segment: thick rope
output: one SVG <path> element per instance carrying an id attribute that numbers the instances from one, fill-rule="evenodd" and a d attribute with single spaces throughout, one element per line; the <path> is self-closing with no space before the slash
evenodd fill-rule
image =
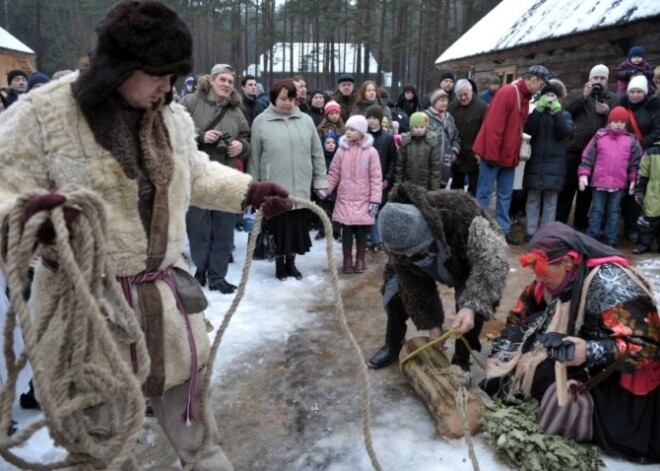
<path id="1" fill-rule="evenodd" d="M 356 354 L 360 367 L 360 374 L 363 382 L 362 397 L 363 425 L 363 432 L 366 450 L 370 458 L 373 468 L 378 471 L 383 471 L 373 447 L 371 432 L 371 404 L 370 389 L 367 363 L 358 344 L 349 327 L 345 315 L 338 274 L 334 260 L 332 237 L 326 237 L 326 254 L 329 266 L 339 324 L 350 342 Z M 208 433 L 208 423 L 209 419 L 206 415 L 206 411 L 211 409 L 206 405 L 210 399 L 210 386 L 213 367 L 222 338 L 244 294 L 250 269 L 257 237 L 263 216 L 261 211 L 258 211 L 253 224 L 254 229 L 250 235 L 247 250 L 246 258 L 240 282 L 234 298 L 227 313 L 218 329 L 211 347 L 210 356 L 201 390 L 200 410 L 204 411 L 201 418 L 204 422 L 204 445 L 210 444 L 211 438 Z M 291 196 L 290 198 L 294 204 L 308 209 L 315 213 L 321 219 L 326 234 L 332 234 L 332 225 L 324 211 L 318 206 L 309 200 Z M 186 464 L 184 471 L 191 471 L 201 457 L 202 446 L 191 462 Z"/>
<path id="2" fill-rule="evenodd" d="M 454 397 L 456 406 L 460 414 L 464 434 L 469 455 L 474 471 L 480 471 L 467 418 L 467 414 L 468 396 L 467 392 L 470 382 L 470 374 L 464 371 L 456 365 L 452 365 L 439 372 L 449 380 L 456 392 Z M 478 358 L 466 339 L 461 335 L 457 329 L 450 329 L 440 336 L 419 347 L 400 360 L 399 365 L 402 371 L 404 364 L 414 358 L 422 351 L 446 340 L 450 337 L 456 337 L 457 342 L 459 340 L 463 341 L 474 360 L 478 363 L 481 368 L 485 370 L 485 366 Z"/>
<path id="3" fill-rule="evenodd" d="M 68 193 L 65 205 L 81 211 L 69 231 L 65 221 L 62 206 L 35 214 L 22 228 L 21 220 L 26 202 L 40 192 L 23 195 L 18 201 L 9 216 L 7 276 L 11 297 L 4 332 L 4 350 L 9 378 L 0 391 L 0 454 L 9 462 L 22 469 L 48 470 L 74 466 L 78 469 L 137 467 L 132 453 L 141 431 L 144 414 L 144 400 L 140 386 L 149 372 L 149 359 L 143 334 L 133 311 L 127 304 L 115 278 L 106 250 L 107 221 L 102 201 L 92 192 L 81 190 Z M 47 218 L 52 221 L 56 235 L 55 248 L 59 265 L 57 275 L 53 277 L 53 294 L 43 306 L 39 323 L 34 326 L 22 294 L 27 285 L 27 272 L 37 246 L 37 231 Z M 16 396 L 16 384 L 18 373 L 29 360 L 33 370 L 33 380 L 44 416 L 10 438 L 7 433 Z M 25 461 L 10 450 L 27 442 L 35 432 L 46 425 L 55 444 L 70 452 L 63 461 L 46 464 Z M 50 357 L 45 357 L 41 343 L 48 329 L 61 329 L 60 350 Z M 87 413 L 103 405 L 109 414 L 108 432 L 99 433 Z M 118 340 L 126 347 L 134 342 L 140 368 L 136 374 L 119 350 Z M 25 349 L 17 361 L 13 348 L 13 331 L 18 318 L 25 343 Z"/>

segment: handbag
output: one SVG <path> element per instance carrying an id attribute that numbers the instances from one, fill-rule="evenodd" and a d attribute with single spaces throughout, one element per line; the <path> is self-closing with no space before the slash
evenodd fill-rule
<path id="1" fill-rule="evenodd" d="M 569 380 L 567 384 L 569 400 L 567 405 L 562 407 L 558 406 L 556 382 L 552 384 L 545 392 L 542 398 L 539 413 L 537 420 L 541 430 L 548 435 L 558 435 L 581 442 L 590 441 L 593 435 L 592 417 L 594 408 L 593 399 L 583 383 L 577 380 Z"/>
<path id="2" fill-rule="evenodd" d="M 532 151 L 531 144 L 531 136 L 528 134 L 523 132 L 522 125 L 522 118 L 521 99 L 519 91 L 517 87 L 513 85 L 517 95 L 518 101 L 517 101 L 519 112 L 521 113 L 520 130 L 522 140 L 521 141 L 521 145 L 519 151 L 519 157 L 520 161 L 525 162 L 529 160 L 531 156 Z"/>
<path id="3" fill-rule="evenodd" d="M 199 283 L 187 270 L 175 266 L 171 268 L 171 274 L 174 280 L 177 293 L 181 303 L 187 314 L 193 314 L 203 312 L 208 306 L 208 301 Z"/>
<path id="4" fill-rule="evenodd" d="M 260 260 L 264 260 L 273 261 L 276 255 L 276 246 L 273 234 L 270 232 L 268 224 L 264 221 L 262 223 L 261 230 L 257 236 L 256 243 L 253 255 L 253 259 Z"/>

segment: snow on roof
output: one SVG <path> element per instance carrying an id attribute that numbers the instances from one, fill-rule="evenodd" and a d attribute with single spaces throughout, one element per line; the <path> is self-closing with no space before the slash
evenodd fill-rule
<path id="1" fill-rule="evenodd" d="M 273 73 L 329 73 L 331 70 L 325 70 L 324 58 L 325 44 L 318 44 L 310 42 L 302 42 L 284 43 L 280 42 L 275 44 L 272 49 L 273 57 Z M 350 43 L 336 43 L 334 49 L 334 72 L 339 73 L 356 73 L 358 69 L 357 64 L 359 49 L 362 65 L 364 64 L 365 47 Z M 262 71 L 266 69 L 265 56 L 263 53 L 259 59 L 259 65 L 255 64 L 250 65 L 247 72 L 256 76 L 260 76 Z M 369 52 L 369 70 L 374 74 L 377 70 L 378 65 L 373 54 Z M 291 54 L 293 54 L 293 70 L 291 70 Z"/>
<path id="2" fill-rule="evenodd" d="M 660 15 L 660 0 L 587 0 L 582 2 L 574 0 L 504 0 L 448 48 L 436 61 L 436 65 L 455 60 L 492 52 L 504 50 L 553 38 L 557 38 L 636 21 L 655 16 Z"/>
<path id="3" fill-rule="evenodd" d="M 27 54 L 35 55 L 35 52 L 4 29 L 0 26 L 0 48 L 5 49 L 11 50 Z"/>

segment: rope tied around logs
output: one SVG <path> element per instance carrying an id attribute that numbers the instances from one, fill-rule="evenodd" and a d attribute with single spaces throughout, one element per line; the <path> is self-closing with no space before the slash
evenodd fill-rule
<path id="1" fill-rule="evenodd" d="M 470 373 L 463 370 L 458 365 L 452 365 L 441 370 L 440 374 L 444 376 L 455 390 L 454 400 L 461 417 L 463 431 L 468 449 L 468 452 L 474 471 L 479 471 L 480 469 L 476 455 L 467 416 L 468 396 L 468 391 L 471 381 L 471 377 Z M 485 366 L 477 356 L 467 341 L 460 333 L 457 329 L 450 329 L 441 335 L 409 353 L 405 357 L 400 360 L 399 365 L 402 370 L 404 364 L 417 356 L 421 352 L 437 344 L 441 344 L 450 337 L 456 338 L 456 341 L 462 340 L 475 361 L 481 368 L 485 370 Z"/>
<path id="2" fill-rule="evenodd" d="M 103 203 L 95 193 L 84 190 L 73 190 L 66 194 L 66 203 L 51 210 L 38 212 L 23 225 L 21 221 L 26 203 L 43 192 L 28 193 L 20 197 L 8 217 L 9 229 L 7 239 L 7 279 L 11 297 L 4 332 L 4 350 L 9 378 L 0 391 L 0 453 L 6 460 L 22 469 L 50 470 L 77 466 L 81 469 L 106 468 L 117 469 L 124 463 L 137 470 L 132 451 L 141 432 L 145 406 L 141 385 L 149 371 L 149 359 L 143 334 L 133 311 L 126 302 L 113 273 L 106 246 L 107 219 Z M 38 245 L 37 231 L 48 218 L 52 222 L 57 236 L 53 248 L 57 252 L 58 276 L 52 278 L 51 295 L 39 308 L 39 319 L 31 319 L 23 293 L 28 284 L 27 272 Z M 11 418 L 18 373 L 30 358 L 34 384 L 44 416 L 13 436 L 7 434 Z M 27 462 L 10 450 L 27 442 L 37 431 L 46 425 L 55 444 L 70 452 L 63 461 L 46 464 Z M 100 406 L 114 402 L 116 412 L 109 415 L 107 429 L 99 430 L 88 417 Z M 120 343 L 133 344 L 140 368 L 135 374 L 121 352 Z M 18 320 L 24 339 L 25 349 L 18 359 L 14 353 L 13 333 Z M 55 334 L 60 335 L 56 342 L 60 349 L 55 354 L 46 358 L 42 342 L 50 342 Z M 80 213 L 69 230 L 64 218 L 64 207 L 74 208 Z"/>

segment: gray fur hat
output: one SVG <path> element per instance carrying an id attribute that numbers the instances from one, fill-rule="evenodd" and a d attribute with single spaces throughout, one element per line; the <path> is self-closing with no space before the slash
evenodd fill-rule
<path id="1" fill-rule="evenodd" d="M 387 203 L 382 209 L 378 217 L 378 227 L 381 237 L 382 242 L 388 251 L 400 255 L 419 252 L 429 247 L 434 239 L 433 235 L 421 211 L 415 206 L 411 204 Z"/>

